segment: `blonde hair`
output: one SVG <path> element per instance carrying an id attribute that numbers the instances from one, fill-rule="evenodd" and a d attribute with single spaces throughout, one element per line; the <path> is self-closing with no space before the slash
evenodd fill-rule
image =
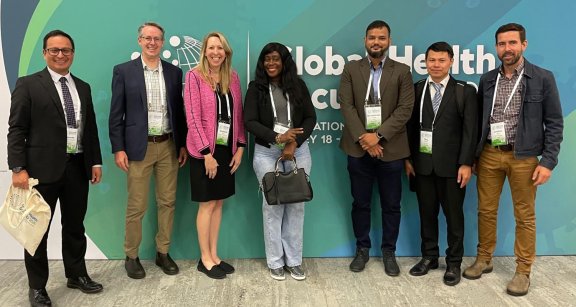
<path id="1" fill-rule="evenodd" d="M 229 91 L 231 81 L 232 69 L 231 61 L 233 52 L 231 48 L 223 34 L 219 32 L 212 32 L 207 34 L 203 40 L 201 51 L 201 55 L 199 64 L 195 68 L 208 83 L 212 85 L 213 89 L 216 89 L 216 85 L 212 80 L 209 75 L 209 64 L 206 58 L 205 54 L 207 46 L 207 42 L 209 38 L 214 37 L 219 39 L 223 47 L 225 54 L 225 58 L 224 62 L 220 65 L 220 88 L 222 93 L 227 94 Z"/>

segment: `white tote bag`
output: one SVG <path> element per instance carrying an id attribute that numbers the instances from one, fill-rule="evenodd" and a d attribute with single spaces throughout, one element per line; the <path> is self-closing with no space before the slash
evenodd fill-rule
<path id="1" fill-rule="evenodd" d="M 0 224 L 33 256 L 36 250 L 48 228 L 51 216 L 51 210 L 49 206 L 38 191 L 32 187 L 38 184 L 38 179 L 29 178 L 29 189 L 23 189 L 10 186 L 3 205 L 0 209 Z"/>

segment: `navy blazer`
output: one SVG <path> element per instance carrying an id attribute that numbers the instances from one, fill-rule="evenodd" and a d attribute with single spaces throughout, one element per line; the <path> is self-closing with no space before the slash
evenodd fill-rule
<path id="1" fill-rule="evenodd" d="M 117 65 L 113 68 L 112 89 L 112 94 L 109 121 L 109 135 L 113 153 L 120 151 L 125 151 L 129 160 L 140 161 L 144 159 L 147 148 L 148 126 L 148 115 L 147 98 L 142 61 L 139 56 L 137 59 Z M 180 148 L 185 146 L 185 139 L 187 132 L 183 103 L 182 90 L 182 69 L 162 60 L 161 59 L 166 91 L 166 95 L 169 119 L 175 143 L 176 156 Z"/>
<path id="2" fill-rule="evenodd" d="M 523 86 L 520 114 L 518 121 L 516 138 L 514 144 L 514 157 L 519 158 L 542 156 L 539 164 L 551 170 L 557 165 L 561 142 L 563 138 L 563 117 L 559 94 L 553 73 L 533 64 L 524 59 L 524 70 L 521 82 Z M 480 135 L 475 155 L 479 157 L 486 141 L 490 126 L 490 116 L 497 75 L 501 68 L 501 66 L 481 76 L 478 92 L 482 117 L 479 123 Z"/>
<path id="3" fill-rule="evenodd" d="M 65 115 L 60 98 L 53 80 L 47 68 L 36 73 L 18 79 L 11 97 L 11 107 L 9 121 L 8 144 L 8 164 L 10 169 L 17 167 L 25 167 L 30 177 L 38 179 L 42 183 L 51 183 L 60 179 L 64 173 L 68 159 L 66 154 L 67 130 Z M 101 154 L 96 121 L 93 106 L 90 85 L 72 75 L 80 100 L 83 131 L 81 142 L 83 148 L 84 170 L 88 180 L 92 177 L 92 166 L 102 164 Z"/>

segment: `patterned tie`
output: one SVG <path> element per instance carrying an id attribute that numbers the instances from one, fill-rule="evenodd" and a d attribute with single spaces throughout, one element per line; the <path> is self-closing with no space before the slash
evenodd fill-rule
<path id="1" fill-rule="evenodd" d="M 436 114 L 439 108 L 442 99 L 441 88 L 444 86 L 442 85 L 444 84 L 431 82 L 435 90 L 435 95 L 433 96 L 432 103 L 434 114 Z"/>
<path id="2" fill-rule="evenodd" d="M 75 113 L 74 107 L 71 95 L 68 87 L 66 83 L 67 81 L 66 77 L 61 77 L 60 80 L 62 92 L 63 97 L 64 101 L 66 115 L 67 125 L 70 128 L 76 128 L 76 124 Z"/>

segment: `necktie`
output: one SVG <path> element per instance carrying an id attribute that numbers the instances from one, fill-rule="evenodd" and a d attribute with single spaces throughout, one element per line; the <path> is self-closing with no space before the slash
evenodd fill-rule
<path id="1" fill-rule="evenodd" d="M 65 109 L 67 125 L 70 128 L 76 128 L 76 123 L 74 107 L 71 95 L 68 87 L 66 83 L 67 81 L 66 77 L 61 77 L 60 80 Z"/>
<path id="2" fill-rule="evenodd" d="M 437 83 L 431 82 L 431 83 L 435 90 L 435 95 L 433 96 L 432 103 L 434 114 L 436 114 L 439 108 L 442 98 L 441 89 L 443 85 L 441 83 Z"/>

